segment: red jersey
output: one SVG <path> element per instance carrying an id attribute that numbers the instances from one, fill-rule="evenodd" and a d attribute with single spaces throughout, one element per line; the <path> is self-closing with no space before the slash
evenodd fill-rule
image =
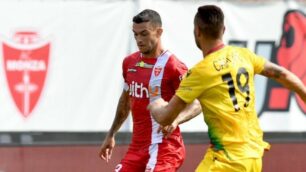
<path id="1" fill-rule="evenodd" d="M 153 127 L 153 123 L 156 123 L 152 117 L 147 109 L 147 107 L 150 101 L 149 98 L 149 91 L 148 87 L 153 68 L 158 58 L 143 58 L 140 52 L 135 52 L 124 59 L 123 64 L 123 75 L 125 83 L 125 90 L 129 91 L 130 99 L 130 108 L 132 113 L 133 121 L 133 128 L 132 141 L 130 147 L 139 148 L 149 147 L 152 143 L 159 143 L 163 142 L 162 133 L 157 134 Z M 165 101 L 169 101 L 175 93 L 175 92 L 179 85 L 183 74 L 187 72 L 187 68 L 186 65 L 176 58 L 175 55 L 171 54 L 164 68 L 164 72 L 163 77 L 161 83 L 161 96 Z M 177 129 L 173 132 L 171 136 L 178 137 L 182 137 L 178 126 Z"/>

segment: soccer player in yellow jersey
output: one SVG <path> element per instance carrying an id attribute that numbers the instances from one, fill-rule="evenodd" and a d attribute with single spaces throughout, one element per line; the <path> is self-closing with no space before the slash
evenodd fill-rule
<path id="1" fill-rule="evenodd" d="M 286 69 L 270 62 L 248 50 L 249 49 L 223 45 L 222 39 L 225 29 L 223 12 L 219 7 L 212 5 L 207 5 L 199 7 L 194 20 L 194 35 L 197 46 L 202 50 L 204 58 L 190 70 L 182 81 L 174 97 L 167 103 L 162 99 L 158 99 L 148 106 L 155 120 L 162 125 L 169 125 L 176 117 L 179 112 L 187 105 L 197 98 L 201 104 L 205 121 L 208 126 L 208 131 L 211 142 L 211 146 L 207 151 L 205 157 L 195 170 L 198 172 L 259 172 L 262 168 L 262 158 L 264 150 L 269 148 L 269 144 L 263 141 L 263 133 L 260 127 L 255 108 L 255 98 L 254 75 L 259 74 L 274 79 L 287 88 L 296 92 L 306 103 L 306 87 L 298 77 Z"/>

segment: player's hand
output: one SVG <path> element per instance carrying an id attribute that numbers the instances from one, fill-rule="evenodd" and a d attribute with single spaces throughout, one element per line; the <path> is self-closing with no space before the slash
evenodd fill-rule
<path id="1" fill-rule="evenodd" d="M 101 146 L 99 154 L 99 157 L 107 162 L 111 159 L 112 153 L 112 151 L 115 145 L 115 141 L 114 137 L 106 137 L 102 145 Z"/>
<path id="2" fill-rule="evenodd" d="M 177 127 L 178 125 L 176 121 L 174 121 L 171 125 L 163 126 L 160 125 L 159 130 L 158 128 L 158 133 L 161 132 L 162 132 L 164 137 L 167 138 L 168 138 Z"/>

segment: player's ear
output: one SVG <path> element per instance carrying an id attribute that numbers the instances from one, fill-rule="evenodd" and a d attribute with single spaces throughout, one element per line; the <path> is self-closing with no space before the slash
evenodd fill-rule
<path id="1" fill-rule="evenodd" d="M 200 27 L 197 25 L 195 25 L 194 28 L 194 34 L 196 37 L 200 37 L 201 36 Z"/>
<path id="2" fill-rule="evenodd" d="M 157 33 L 158 37 L 162 37 L 161 36 L 163 32 L 163 29 L 160 27 L 157 28 Z"/>

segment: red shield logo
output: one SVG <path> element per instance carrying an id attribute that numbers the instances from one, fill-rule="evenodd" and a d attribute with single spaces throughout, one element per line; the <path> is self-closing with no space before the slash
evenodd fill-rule
<path id="1" fill-rule="evenodd" d="M 24 117 L 28 117 L 31 113 L 38 101 L 42 91 L 44 84 L 48 67 L 49 52 L 50 48 L 50 43 L 41 39 L 37 32 L 16 32 L 11 40 L 4 41 L 2 45 L 4 62 L 4 67 L 9 88 L 13 99 L 17 107 L 21 113 Z"/>
<path id="2" fill-rule="evenodd" d="M 155 67 L 154 70 L 154 75 L 157 76 L 159 75 L 162 70 L 162 67 Z"/>

